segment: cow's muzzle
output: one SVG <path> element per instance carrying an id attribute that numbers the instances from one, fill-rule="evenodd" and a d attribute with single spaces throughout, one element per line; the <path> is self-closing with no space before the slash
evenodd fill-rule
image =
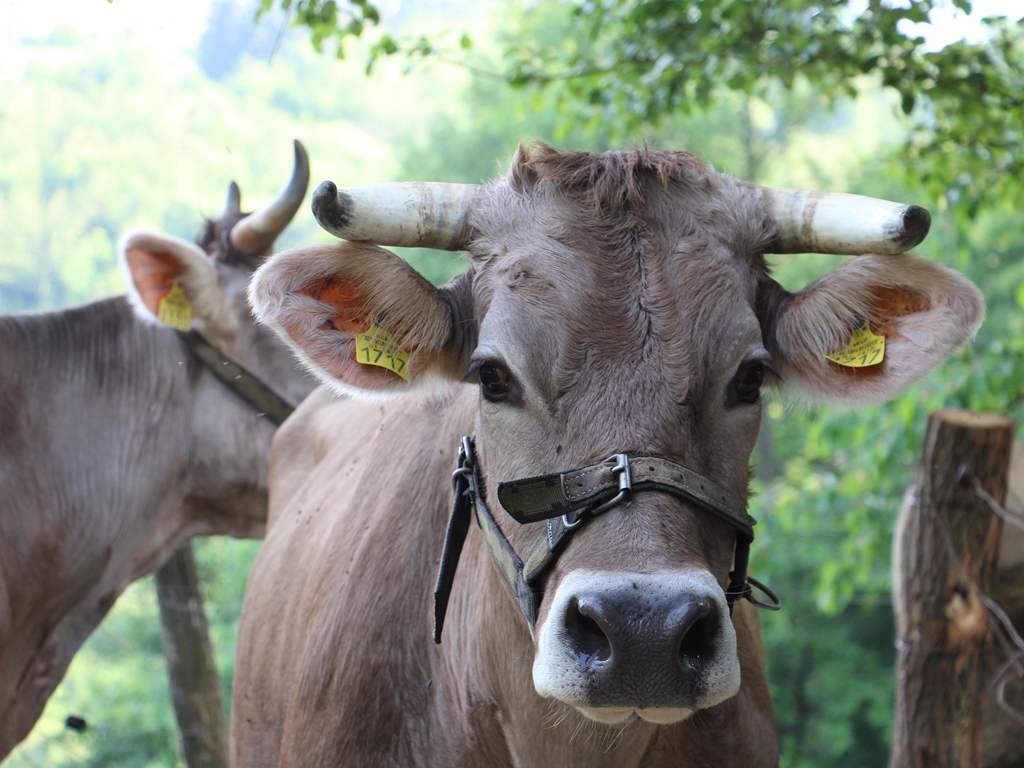
<path id="1" fill-rule="evenodd" d="M 573 705 L 592 718 L 606 721 L 610 712 L 625 718 L 631 711 L 660 722 L 682 719 L 693 711 L 715 705 L 736 694 L 740 683 L 735 634 L 723 590 L 709 572 L 683 571 L 652 574 L 575 571 L 558 586 L 546 618 L 538 632 L 538 650 L 533 669 L 534 684 L 538 693 Z"/>

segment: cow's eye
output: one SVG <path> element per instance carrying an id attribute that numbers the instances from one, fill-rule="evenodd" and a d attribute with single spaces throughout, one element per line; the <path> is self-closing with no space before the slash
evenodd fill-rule
<path id="1" fill-rule="evenodd" d="M 510 388 L 510 378 L 508 372 L 502 368 L 492 363 L 485 363 L 478 368 L 478 375 L 484 397 L 490 400 L 500 400 L 507 394 Z"/>
<path id="2" fill-rule="evenodd" d="M 740 400 L 752 404 L 758 400 L 760 388 L 764 382 L 767 368 L 762 361 L 751 361 L 741 366 L 736 375 L 734 382 L 735 391 Z"/>

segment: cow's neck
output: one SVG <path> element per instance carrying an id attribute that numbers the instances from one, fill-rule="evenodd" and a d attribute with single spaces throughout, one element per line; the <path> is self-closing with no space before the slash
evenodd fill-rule
<path id="1" fill-rule="evenodd" d="M 189 419 L 191 426 L 188 433 L 187 460 L 184 469 L 185 502 L 198 526 L 193 535 L 215 531 L 241 537 L 261 537 L 265 525 L 269 479 L 268 463 L 269 447 L 276 425 L 231 391 L 204 366 L 193 360 L 191 364 L 198 367 L 192 378 L 189 400 Z"/>

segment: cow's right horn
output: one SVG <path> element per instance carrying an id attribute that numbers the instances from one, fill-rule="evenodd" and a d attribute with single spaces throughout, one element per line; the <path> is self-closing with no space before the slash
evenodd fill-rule
<path id="1" fill-rule="evenodd" d="M 467 184 L 417 182 L 382 184 L 340 189 L 331 181 L 323 181 L 314 192 L 312 199 L 313 213 L 320 226 L 337 237 L 352 241 L 364 241 L 387 246 L 421 247 L 453 251 L 463 250 L 467 247 L 473 233 L 467 221 L 467 215 L 478 186 Z"/>
<path id="2" fill-rule="evenodd" d="M 759 192 L 766 215 L 776 226 L 777 238 L 767 249 L 773 253 L 811 253 L 853 255 L 868 253 L 895 255 L 906 252 L 921 242 L 929 232 L 931 219 L 927 210 L 915 205 L 908 205 L 851 194 L 763 187 Z"/>
<path id="3" fill-rule="evenodd" d="M 230 241 L 233 247 L 245 254 L 254 255 L 264 254 L 292 220 L 302 203 L 308 188 L 310 174 L 308 156 L 304 147 L 299 140 L 294 140 L 295 158 L 292 176 L 285 188 L 267 205 L 238 222 L 230 231 Z"/>

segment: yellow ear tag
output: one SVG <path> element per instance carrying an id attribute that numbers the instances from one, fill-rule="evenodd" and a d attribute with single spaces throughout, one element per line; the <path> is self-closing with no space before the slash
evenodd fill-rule
<path id="1" fill-rule="evenodd" d="M 845 367 L 858 368 L 874 366 L 884 361 L 885 347 L 885 337 L 873 333 L 867 321 L 864 321 L 853 333 L 850 341 L 846 348 L 837 353 L 826 355 L 827 359 Z"/>
<path id="2" fill-rule="evenodd" d="M 374 324 L 366 332 L 355 334 L 356 350 L 356 359 L 360 364 L 377 366 L 385 368 L 397 374 L 404 380 L 408 381 L 408 369 L 409 353 L 400 347 L 388 331 Z"/>
<path id="3" fill-rule="evenodd" d="M 162 323 L 181 331 L 189 331 L 193 313 L 191 304 L 180 283 L 175 280 L 170 291 L 159 300 L 157 316 Z"/>

